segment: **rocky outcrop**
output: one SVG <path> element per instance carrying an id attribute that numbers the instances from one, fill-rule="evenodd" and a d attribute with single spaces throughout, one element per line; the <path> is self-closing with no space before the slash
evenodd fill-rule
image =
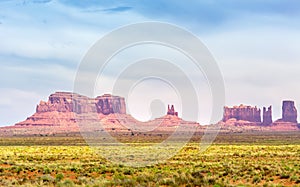
<path id="1" fill-rule="evenodd" d="M 66 92 L 57 92 L 50 95 L 47 102 L 43 101 L 42 100 L 36 109 L 36 113 L 29 117 L 24 121 L 7 128 L 0 129 L 0 136 L 2 132 L 8 136 L 13 135 L 23 135 L 64 134 L 80 132 L 101 132 L 104 130 L 110 132 L 118 132 L 131 133 L 132 135 L 141 134 L 141 132 L 151 133 L 151 131 L 160 132 L 173 132 L 179 128 L 183 131 L 190 133 L 197 129 L 204 129 L 196 122 L 191 122 L 183 120 L 179 117 L 173 106 L 168 106 L 168 115 L 145 122 L 141 122 L 126 113 L 126 107 L 124 98 L 107 94 L 95 98 L 91 98 L 77 94 Z"/>
<path id="2" fill-rule="evenodd" d="M 91 98 L 77 94 L 68 92 L 57 92 L 50 95 L 47 102 L 43 101 L 36 107 L 36 113 L 22 122 L 15 124 L 18 126 L 63 126 L 74 125 L 76 122 L 76 114 L 88 114 L 93 113 L 101 115 L 116 114 L 125 114 L 126 110 L 125 99 L 121 97 L 108 94 L 103 95 L 96 98 Z"/>
<path id="3" fill-rule="evenodd" d="M 171 109 L 169 105 L 168 104 L 168 108 L 167 115 L 171 115 L 178 116 L 178 112 L 175 112 L 174 105 L 171 105 Z"/>
<path id="4" fill-rule="evenodd" d="M 272 122 L 272 106 L 267 107 L 269 108 L 263 107 L 263 120 L 262 125 L 268 125 L 272 124 L 273 120 Z"/>
<path id="5" fill-rule="evenodd" d="M 255 107 L 245 106 L 243 105 L 232 107 L 233 108 L 227 107 L 224 108 L 224 113 L 223 122 L 219 122 L 222 124 L 222 129 L 232 129 L 244 131 L 246 130 L 257 131 L 292 131 L 300 129 L 297 123 L 297 110 L 294 101 L 283 101 L 282 110 L 282 118 L 274 121 L 272 119 L 272 106 L 267 107 L 263 107 L 263 121 L 259 123 L 260 110 Z"/>
<path id="6" fill-rule="evenodd" d="M 125 102 L 124 98 L 117 96 L 113 96 L 109 94 L 106 94 L 102 96 L 99 96 L 95 99 L 84 96 L 77 94 L 66 92 L 57 92 L 50 95 L 48 102 L 41 101 L 39 105 L 37 106 L 36 111 L 37 113 L 50 112 L 56 111 L 59 112 L 73 112 L 79 114 L 92 112 L 93 113 L 97 112 L 106 115 L 114 113 L 126 114 L 126 109 Z"/>
<path id="7" fill-rule="evenodd" d="M 282 121 L 287 122 L 297 123 L 297 110 L 295 106 L 294 101 L 283 101 L 282 110 Z"/>
<path id="8" fill-rule="evenodd" d="M 57 112 L 70 112 L 81 113 L 96 112 L 95 104 L 95 100 L 78 94 L 67 92 L 57 92 L 55 93 L 50 95 L 48 100 L 47 102 L 43 101 L 41 101 L 39 105 L 35 108 L 37 113 L 52 112 L 56 111 Z"/>
<path id="9" fill-rule="evenodd" d="M 242 120 L 251 122 L 255 122 L 260 123 L 261 121 L 261 115 L 260 108 L 259 110 L 256 106 L 254 107 L 242 105 L 238 106 L 230 107 L 225 106 L 224 108 L 223 121 L 225 122 L 230 119 L 233 118 L 237 119 L 238 120 Z"/>
<path id="10" fill-rule="evenodd" d="M 66 133 L 83 131 L 94 132 L 99 131 L 100 125 L 104 130 L 119 132 L 127 132 L 132 134 L 136 134 L 141 132 L 160 131 L 167 131 L 171 132 L 180 127 L 182 131 L 193 132 L 194 128 L 205 130 L 198 123 L 185 121 L 178 117 L 178 113 L 175 110 L 174 105 L 168 105 L 167 115 L 147 122 L 139 122 L 131 116 L 126 113 L 126 107 L 124 98 L 107 94 L 95 98 L 91 98 L 77 94 L 66 92 L 57 92 L 50 95 L 47 102 L 43 101 L 36 107 L 36 113 L 22 122 L 18 123 L 14 126 L 3 129 L 3 133 L 10 132 L 13 134 L 45 134 Z M 282 131 L 288 131 L 299 130 L 299 124 L 297 124 L 297 111 L 293 101 L 284 101 L 282 108 L 282 119 L 272 122 L 272 107 L 263 108 L 263 120 L 261 123 L 261 110 L 256 107 L 247 106 L 243 105 L 231 107 L 224 107 L 224 111 L 223 122 L 220 122 L 221 130 L 230 131 L 255 131 L 259 130 Z M 1 136 L 1 127 L 0 134 Z"/>
<path id="11" fill-rule="evenodd" d="M 121 97 L 117 96 L 113 96 L 109 94 L 105 94 L 105 95 L 97 97 L 96 99 L 96 103 L 97 113 L 101 113 L 105 115 L 116 113 L 123 114 L 127 113 L 126 112 L 126 110 L 125 99 Z"/>

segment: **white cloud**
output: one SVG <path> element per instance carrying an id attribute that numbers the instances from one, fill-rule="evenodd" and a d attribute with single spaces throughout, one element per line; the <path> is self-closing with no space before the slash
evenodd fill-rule
<path id="1" fill-rule="evenodd" d="M 51 58 L 76 62 L 79 62 L 85 53 L 89 48 L 94 43 L 110 30 L 129 22 L 135 22 L 140 20 L 143 18 L 133 13 L 124 13 L 124 17 L 119 14 L 114 15 L 103 12 L 91 13 L 82 12 L 76 8 L 65 6 L 57 2 L 52 2 L 46 5 L 34 4 L 19 6 L 12 5 L 7 10 L 0 6 L 0 10 L 4 9 L 1 14 L 5 17 L 5 23 L 1 25 L 0 30 L 1 35 L 0 54 L 11 54 L 25 57 L 43 59 Z M 8 11 L 14 7 L 14 12 Z"/>

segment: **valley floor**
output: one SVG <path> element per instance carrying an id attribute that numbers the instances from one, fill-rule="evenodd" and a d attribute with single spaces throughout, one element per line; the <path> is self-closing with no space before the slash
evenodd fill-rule
<path id="1" fill-rule="evenodd" d="M 164 162 L 144 167 L 129 167 L 121 163 L 113 163 L 96 154 L 91 147 L 87 146 L 84 140 L 77 134 L 65 136 L 61 135 L 49 137 L 10 137 L 0 138 L 0 186 L 14 186 L 18 185 L 29 186 L 216 186 L 300 186 L 300 132 L 277 133 L 249 133 L 219 134 L 213 145 L 204 152 L 199 152 L 199 142 L 202 135 L 197 135 L 174 156 Z M 120 140 L 127 142 L 135 140 L 132 145 L 136 148 L 152 145 L 159 141 L 159 137 L 164 137 L 164 135 L 150 138 L 146 135 L 135 138 L 125 135 L 119 136 Z"/>

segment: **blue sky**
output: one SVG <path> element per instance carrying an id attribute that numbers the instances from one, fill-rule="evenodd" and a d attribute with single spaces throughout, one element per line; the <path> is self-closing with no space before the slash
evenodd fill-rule
<path id="1" fill-rule="evenodd" d="M 75 0 L 27 0 L 21 1 L 1 0 L 0 5 L 0 61 L 1 65 L 0 74 L 0 125 L 10 125 L 22 120 L 34 113 L 36 105 L 42 100 L 46 100 L 49 94 L 59 90 L 72 91 L 75 74 L 81 60 L 90 47 L 105 34 L 121 26 L 144 21 L 160 21 L 175 24 L 188 30 L 199 37 L 209 49 L 216 59 L 223 74 L 226 90 L 226 105 L 236 105 L 242 103 L 256 105 L 260 107 L 272 104 L 274 110 L 273 115 L 275 119 L 281 116 L 281 100 L 286 99 L 291 99 L 296 101 L 298 109 L 300 110 L 300 90 L 299 86 L 300 78 L 299 74 L 300 66 L 300 2 L 296 0 L 274 0 L 260 1 L 256 0 L 186 1 L 177 0 L 159 1 L 134 0 L 130 1 L 104 1 L 93 0 L 89 1 Z M 201 111 L 205 117 L 199 121 L 205 124 L 208 120 L 209 112 Z M 204 106 L 210 104 L 204 102 Z"/>

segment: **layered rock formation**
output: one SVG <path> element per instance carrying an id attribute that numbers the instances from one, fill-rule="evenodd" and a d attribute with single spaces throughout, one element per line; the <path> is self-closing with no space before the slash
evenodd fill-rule
<path id="1" fill-rule="evenodd" d="M 135 134 L 143 132 L 164 131 L 173 132 L 179 128 L 183 131 L 192 132 L 196 129 L 204 132 L 204 127 L 195 122 L 191 122 L 185 121 L 179 117 L 173 105 L 168 105 L 167 115 L 147 122 L 142 122 L 138 121 L 126 113 L 126 107 L 124 98 L 107 94 L 95 98 L 91 98 L 77 94 L 66 92 L 57 92 L 50 95 L 47 102 L 43 101 L 36 107 L 36 113 L 22 122 L 10 127 L 0 128 L 0 133 L 17 135 L 32 134 L 40 135 L 41 134 L 50 134 L 88 131 L 89 132 L 97 132 L 105 130 L 109 131 Z M 282 118 L 272 123 L 272 107 L 263 107 L 263 119 L 261 123 L 261 109 L 254 107 L 241 105 L 232 107 L 224 107 L 224 111 L 223 122 L 220 122 L 221 130 L 231 132 L 268 130 L 273 131 L 280 131 L 284 130 L 288 131 L 299 130 L 300 126 L 297 123 L 297 110 L 293 101 L 284 101 L 282 108 Z"/>
<path id="2" fill-rule="evenodd" d="M 77 94 L 66 92 L 57 92 L 50 95 L 47 102 L 43 101 L 36 107 L 36 113 L 22 122 L 15 124 L 18 126 L 28 126 L 33 125 L 35 126 L 39 125 L 46 126 L 74 125 L 76 121 L 76 114 L 85 114 L 94 113 L 103 115 L 114 114 L 126 114 L 126 109 L 125 102 L 124 98 L 107 94 L 100 96 L 96 98 L 91 98 Z"/>
<path id="3" fill-rule="evenodd" d="M 106 115 L 115 113 L 124 114 L 126 113 L 126 110 L 125 99 L 121 97 L 117 96 L 113 96 L 109 94 L 105 94 L 105 95 L 97 97 L 96 100 L 96 104 L 97 112 Z"/>
<path id="4" fill-rule="evenodd" d="M 84 113 L 94 112 L 101 113 L 105 115 L 115 113 L 126 114 L 126 109 L 125 102 L 124 98 L 117 96 L 113 96 L 109 94 L 106 94 L 102 96 L 98 96 L 96 99 L 92 98 L 88 98 L 88 97 L 77 94 L 66 92 L 57 92 L 50 95 L 48 102 L 41 101 L 39 105 L 37 106 L 36 111 L 37 113 L 50 112 L 56 111 L 59 112 L 74 112 L 79 114 Z"/>
<path id="5" fill-rule="evenodd" d="M 267 108 L 263 106 L 263 120 L 260 124 L 259 120 L 260 110 L 255 107 L 246 106 L 240 105 L 242 106 L 236 107 L 236 106 L 231 108 L 227 107 L 224 108 L 224 113 L 223 122 L 220 123 L 223 129 L 238 131 L 242 130 L 243 131 L 249 131 L 247 130 L 254 131 L 290 131 L 299 130 L 300 126 L 297 122 L 297 110 L 294 101 L 283 101 L 282 110 L 282 118 L 274 121 L 272 119 L 272 107 L 270 106 Z"/>
<path id="6" fill-rule="evenodd" d="M 168 108 L 167 115 L 171 115 L 178 116 L 178 112 L 175 112 L 174 105 L 171 105 L 171 109 L 169 105 L 168 104 Z"/>
<path id="7" fill-rule="evenodd" d="M 297 110 L 295 106 L 294 101 L 283 101 L 282 110 L 282 121 L 287 122 L 297 123 Z"/>
<path id="8" fill-rule="evenodd" d="M 41 101 L 39 105 L 37 105 L 36 109 L 36 113 L 52 112 L 56 111 L 57 112 L 74 112 L 79 114 L 81 113 L 96 112 L 95 104 L 95 100 L 78 94 L 66 92 L 57 92 L 55 93 L 50 95 L 48 100 L 47 102 L 43 101 Z"/>
<path id="9" fill-rule="evenodd" d="M 237 119 L 238 120 L 242 120 L 252 122 L 256 122 L 260 123 L 261 121 L 261 113 L 259 108 L 255 107 L 248 106 L 242 105 L 239 106 L 229 107 L 225 106 L 224 108 L 223 121 L 225 122 L 230 119 L 233 118 Z"/>
<path id="10" fill-rule="evenodd" d="M 160 131 L 173 132 L 179 127 L 182 131 L 191 132 L 197 129 L 203 129 L 197 122 L 193 122 L 185 121 L 178 117 L 178 114 L 175 110 L 173 105 L 168 107 L 168 115 L 146 122 L 141 122 L 126 113 L 126 107 L 124 98 L 107 94 L 95 98 L 91 98 L 77 94 L 66 92 L 57 92 L 50 95 L 47 102 L 43 101 L 36 107 L 36 113 L 29 117 L 24 121 L 16 124 L 10 127 L 0 128 L 0 135 L 14 136 L 17 135 L 38 135 L 65 134 L 83 132 L 94 133 L 107 131 L 108 132 L 119 132 L 130 133 L 134 135 L 143 132 L 151 133 L 151 131 L 160 132 Z"/>
<path id="11" fill-rule="evenodd" d="M 263 107 L 263 120 L 262 125 L 268 125 L 272 124 L 273 120 L 272 122 L 272 106 L 269 106 L 267 110 L 266 107 Z"/>

